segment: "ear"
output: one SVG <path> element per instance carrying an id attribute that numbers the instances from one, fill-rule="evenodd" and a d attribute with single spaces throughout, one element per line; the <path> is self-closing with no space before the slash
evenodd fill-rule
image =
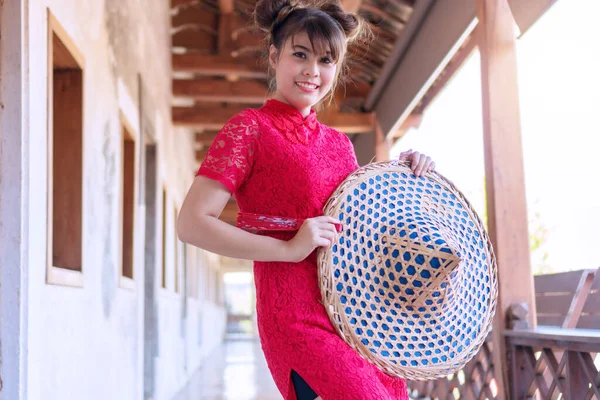
<path id="1" fill-rule="evenodd" d="M 273 44 L 271 44 L 269 50 L 269 63 L 272 68 L 275 69 L 277 65 L 279 56 L 278 52 L 276 48 Z"/>

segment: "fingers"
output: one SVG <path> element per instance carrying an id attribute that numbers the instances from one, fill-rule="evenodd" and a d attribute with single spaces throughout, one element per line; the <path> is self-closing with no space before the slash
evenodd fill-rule
<path id="1" fill-rule="evenodd" d="M 324 215 L 326 216 L 320 216 L 310 219 L 320 222 L 326 222 L 332 224 L 338 224 L 339 222 L 340 221 L 332 217 L 328 216 Z"/>
<path id="2" fill-rule="evenodd" d="M 325 226 L 327 226 L 336 232 L 341 232 L 342 230 L 342 225 L 339 220 L 336 219 L 328 216 L 319 216 L 321 217 L 317 217 L 310 219 L 315 221 L 315 223 L 319 224 L 320 229 L 321 228 L 325 228 Z"/>
<path id="3" fill-rule="evenodd" d="M 407 161 L 412 153 L 412 149 L 410 149 L 406 151 L 400 153 L 399 158 L 400 161 Z"/>
<path id="4" fill-rule="evenodd" d="M 435 164 L 430 157 L 425 155 L 418 152 L 414 152 L 412 156 L 411 168 L 416 176 L 420 176 L 427 172 L 431 171 L 435 168 Z"/>
<path id="5" fill-rule="evenodd" d="M 337 233 L 329 230 L 321 230 L 313 237 L 313 241 L 317 247 L 322 247 L 329 248 L 337 239 Z"/>

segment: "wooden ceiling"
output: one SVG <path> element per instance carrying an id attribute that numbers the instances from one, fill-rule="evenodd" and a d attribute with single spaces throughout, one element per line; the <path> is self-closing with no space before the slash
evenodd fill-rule
<path id="1" fill-rule="evenodd" d="M 267 69 L 263 61 L 265 47 L 263 35 L 252 28 L 252 14 L 256 1 L 250 0 L 171 0 L 172 35 L 173 103 L 172 115 L 174 126 L 188 129 L 195 137 L 197 162 L 201 162 L 217 132 L 229 118 L 245 108 L 261 106 L 267 95 Z M 374 115 L 363 111 L 362 105 L 380 74 L 397 41 L 401 38 L 413 13 L 415 0 L 344 0 L 341 5 L 348 11 L 357 12 L 369 22 L 375 37 L 367 44 L 357 44 L 348 49 L 351 56 L 349 60 L 350 76 L 345 86 L 336 93 L 334 104 L 318 114 L 321 121 L 351 136 L 374 131 L 375 122 Z M 238 209 L 233 206 L 225 209 L 223 219 L 233 222 Z"/>

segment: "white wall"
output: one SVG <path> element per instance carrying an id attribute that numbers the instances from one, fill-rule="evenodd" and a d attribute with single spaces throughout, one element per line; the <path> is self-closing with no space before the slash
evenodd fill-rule
<path id="1" fill-rule="evenodd" d="M 9 2 L 0 2 L 0 376 L 2 383 L 0 399 L 18 399 L 26 394 L 26 381 L 27 325 L 26 311 L 27 303 L 27 287 L 25 283 L 27 279 L 27 226 L 25 209 L 27 202 L 27 143 L 27 96 L 21 89 L 27 86 L 27 76 L 26 55 L 22 51 L 25 28 L 23 15 L 26 11 L 22 1 L 13 0 Z"/>
<path id="2" fill-rule="evenodd" d="M 176 204 L 180 204 L 192 177 L 193 153 L 190 135 L 174 135 L 170 122 L 170 66 L 168 1 L 107 0 L 103 1 L 29 0 L 28 43 L 29 67 L 29 148 L 30 158 L 28 182 L 29 276 L 28 339 L 28 400 L 76 399 L 129 400 L 143 398 L 144 222 L 144 208 L 136 204 L 135 249 L 135 289 L 119 287 L 119 209 L 121 140 L 119 110 L 125 108 L 135 128 L 137 103 L 137 74 L 141 74 L 155 106 L 160 163 L 160 178 L 167 182 L 169 194 Z M 82 53 L 85 60 L 84 81 L 83 259 L 84 280 L 82 288 L 46 284 L 47 198 L 49 191 L 47 183 L 47 6 L 52 11 Z M 158 354 L 156 361 L 156 389 L 154 399 L 170 399 L 200 364 L 203 356 L 222 338 L 225 322 L 224 310 L 210 301 L 189 301 L 183 318 L 184 295 L 161 289 L 158 274 L 155 285 L 157 294 Z M 197 319 L 201 314 L 204 320 L 203 339 L 198 341 Z M 163 260 L 158 245 L 156 260 Z"/>

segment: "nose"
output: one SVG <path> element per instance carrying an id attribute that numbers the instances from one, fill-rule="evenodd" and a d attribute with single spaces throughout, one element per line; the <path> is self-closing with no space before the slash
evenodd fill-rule
<path id="1" fill-rule="evenodd" d="M 311 62 L 306 64 L 303 73 L 306 76 L 313 77 L 317 77 L 319 76 L 319 72 L 318 63 L 316 62 Z"/>

